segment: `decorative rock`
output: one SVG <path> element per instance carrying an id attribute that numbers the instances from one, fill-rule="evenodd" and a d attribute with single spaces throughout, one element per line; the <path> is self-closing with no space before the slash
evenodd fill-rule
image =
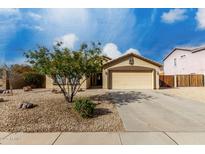
<path id="1" fill-rule="evenodd" d="M 57 89 L 52 89 L 52 91 L 50 92 L 54 93 L 58 93 Z"/>
<path id="2" fill-rule="evenodd" d="M 0 98 L 0 102 L 4 102 L 4 99 L 2 98 Z"/>
<path id="3" fill-rule="evenodd" d="M 3 93 L 4 91 L 5 90 L 0 88 L 0 93 Z"/>
<path id="4" fill-rule="evenodd" d="M 61 93 L 61 91 L 56 89 L 52 89 L 52 91 L 51 92 L 55 94 L 57 94 Z"/>
<path id="5" fill-rule="evenodd" d="M 2 94 L 10 94 L 10 90 L 4 90 Z"/>
<path id="6" fill-rule="evenodd" d="M 32 88 L 29 86 L 25 86 L 27 87 L 23 87 L 24 92 L 31 91 L 32 91 Z"/>
<path id="7" fill-rule="evenodd" d="M 27 102 L 24 102 L 20 104 L 18 108 L 19 109 L 29 109 L 35 107 L 35 105 L 31 103 Z"/>
<path id="8" fill-rule="evenodd" d="M 18 107 L 18 109 L 21 109 L 23 104 L 22 102 Z"/>

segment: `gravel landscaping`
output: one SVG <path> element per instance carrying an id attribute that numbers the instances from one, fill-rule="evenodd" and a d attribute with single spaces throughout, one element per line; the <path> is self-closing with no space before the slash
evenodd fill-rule
<path id="1" fill-rule="evenodd" d="M 4 102 L 0 102 L 0 131 L 3 132 L 60 132 L 58 131 L 67 132 L 99 132 L 103 131 L 110 132 L 120 131 L 124 131 L 123 125 L 116 108 L 112 102 L 99 100 L 95 98 L 95 103 L 97 104 L 94 116 L 93 118 L 85 119 L 81 117 L 68 106 L 63 97 L 62 94 L 53 94 L 50 90 L 44 89 L 34 89 L 33 91 L 27 92 L 23 92 L 23 90 L 15 90 L 13 96 L 6 96 L 0 95 L 4 100 Z M 19 106 L 22 101 L 26 101 L 35 104 L 35 107 L 30 109 L 18 109 Z M 93 93 L 79 92 L 78 98 L 79 97 L 85 96 L 89 97 Z M 101 94 L 103 92 L 97 91 Z"/>

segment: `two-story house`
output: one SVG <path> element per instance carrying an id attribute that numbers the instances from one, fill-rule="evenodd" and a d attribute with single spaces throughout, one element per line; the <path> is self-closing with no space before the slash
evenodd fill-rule
<path id="1" fill-rule="evenodd" d="M 205 74 L 205 47 L 199 47 L 197 48 L 175 48 L 165 57 L 163 61 L 164 73 L 166 75 L 186 74 Z"/>

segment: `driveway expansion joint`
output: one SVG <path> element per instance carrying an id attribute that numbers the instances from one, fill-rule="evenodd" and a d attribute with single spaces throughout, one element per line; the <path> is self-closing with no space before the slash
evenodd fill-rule
<path id="1" fill-rule="evenodd" d="M 177 144 L 175 145 L 179 145 L 176 141 L 165 132 L 163 131 L 164 134 L 168 137 L 175 143 Z"/>
<path id="2" fill-rule="evenodd" d="M 119 131 L 118 134 L 120 141 L 121 145 L 123 145 L 121 135 Z"/>
<path id="3" fill-rule="evenodd" d="M 4 140 L 5 139 L 12 134 L 14 133 L 10 132 L 9 134 L 2 138 Z"/>
<path id="4" fill-rule="evenodd" d="M 61 135 L 62 133 L 61 131 L 60 133 L 56 138 L 51 145 L 54 145 L 55 143 Z"/>

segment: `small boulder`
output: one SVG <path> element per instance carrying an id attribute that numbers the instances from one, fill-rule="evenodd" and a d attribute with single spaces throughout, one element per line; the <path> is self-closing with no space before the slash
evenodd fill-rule
<path id="1" fill-rule="evenodd" d="M 9 94 L 11 92 L 8 90 L 4 90 L 2 94 Z"/>
<path id="2" fill-rule="evenodd" d="M 58 90 L 56 89 L 52 89 L 52 91 L 50 92 L 57 94 L 58 92 Z"/>
<path id="3" fill-rule="evenodd" d="M 23 87 L 24 92 L 32 91 L 32 90 L 31 86 L 25 86 L 27 87 Z"/>
<path id="4" fill-rule="evenodd" d="M 0 102 L 4 102 L 4 99 L 2 98 L 0 98 Z"/>
<path id="5" fill-rule="evenodd" d="M 56 88 L 52 89 L 52 91 L 51 92 L 55 94 L 57 94 L 61 93 L 61 90 L 55 89 Z"/>
<path id="6" fill-rule="evenodd" d="M 3 93 L 5 89 L 0 88 L 0 93 Z"/>
<path id="7" fill-rule="evenodd" d="M 29 109 L 35 107 L 35 105 L 31 103 L 27 102 L 23 102 L 19 105 L 18 109 Z"/>

